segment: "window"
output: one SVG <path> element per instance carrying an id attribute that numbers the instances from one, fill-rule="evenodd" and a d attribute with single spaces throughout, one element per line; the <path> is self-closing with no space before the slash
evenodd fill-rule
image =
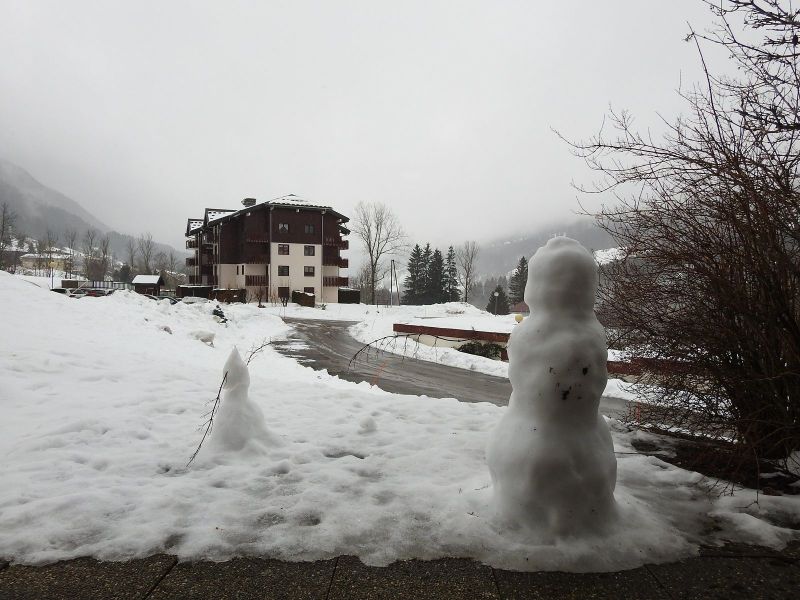
<path id="1" fill-rule="evenodd" d="M 315 288 L 313 287 L 304 287 L 304 292 L 312 294 L 315 294 Z"/>
<path id="2" fill-rule="evenodd" d="M 315 256 L 315 247 L 312 245 L 305 245 L 304 248 L 304 255 L 307 256 Z"/>
<path id="3" fill-rule="evenodd" d="M 315 272 L 315 267 L 313 266 L 304 266 L 304 276 L 314 276 Z"/>
<path id="4" fill-rule="evenodd" d="M 307 224 L 304 226 L 304 230 L 306 234 L 313 234 L 315 231 L 315 226 L 312 224 Z"/>
<path id="5" fill-rule="evenodd" d="M 289 255 L 289 244 L 279 244 L 278 247 L 278 254 L 281 255 Z"/>
<path id="6" fill-rule="evenodd" d="M 239 267 L 237 264 L 237 271 L 236 273 L 238 277 L 239 274 Z"/>
<path id="7" fill-rule="evenodd" d="M 281 233 L 288 233 L 289 231 L 289 224 L 287 223 L 279 223 L 278 226 L 278 232 Z"/>
<path id="8" fill-rule="evenodd" d="M 278 275 L 281 276 L 289 276 L 289 266 L 287 265 L 279 265 L 278 268 Z"/>

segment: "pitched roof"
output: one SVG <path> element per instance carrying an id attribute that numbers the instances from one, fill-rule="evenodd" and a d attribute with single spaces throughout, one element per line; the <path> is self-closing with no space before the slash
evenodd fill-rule
<path id="1" fill-rule="evenodd" d="M 152 285 L 162 285 L 164 284 L 163 280 L 160 275 L 136 275 L 132 282 L 135 286 L 137 284 Z"/>

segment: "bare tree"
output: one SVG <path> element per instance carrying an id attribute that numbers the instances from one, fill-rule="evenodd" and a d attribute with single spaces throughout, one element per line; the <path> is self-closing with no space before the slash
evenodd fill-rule
<path id="1" fill-rule="evenodd" d="M 16 223 L 17 217 L 16 213 L 10 208 L 6 201 L 0 207 L 0 268 L 4 268 L 5 250 L 12 245 L 12 231 Z"/>
<path id="2" fill-rule="evenodd" d="M 69 262 L 68 274 L 71 278 L 74 270 L 74 261 L 75 251 L 77 236 L 77 231 L 73 229 L 67 229 L 64 233 L 65 242 L 69 250 L 70 257 Z"/>
<path id="3" fill-rule="evenodd" d="M 456 258 L 458 283 L 463 287 L 463 298 L 464 302 L 468 302 L 470 293 L 475 285 L 476 274 L 476 262 L 479 251 L 479 245 L 474 241 L 467 241 L 456 250 Z"/>
<path id="4" fill-rule="evenodd" d="M 17 230 L 15 231 L 16 245 L 16 251 L 13 252 L 13 259 L 12 266 L 16 271 L 16 268 L 19 263 L 19 257 L 22 251 L 24 251 L 26 244 L 27 234 L 21 231 Z"/>
<path id="5" fill-rule="evenodd" d="M 729 465 L 738 472 L 755 466 L 753 460 L 783 458 L 800 446 L 800 165 L 800 72 L 798 65 L 799 11 L 784 10 L 777 0 L 728 0 L 710 4 L 719 20 L 717 29 L 701 36 L 690 33 L 703 61 L 702 40 L 723 45 L 740 73 L 737 80 L 712 75 L 704 65 L 706 81 L 682 95 L 690 113 L 674 122 L 660 141 L 633 129 L 629 114 L 612 112 L 613 135 L 603 131 L 587 141 L 572 144 L 574 151 L 603 177 L 590 192 L 616 192 L 617 203 L 602 210 L 597 219 L 625 251 L 625 256 L 608 270 L 610 285 L 601 291 L 601 312 L 616 329 L 629 359 L 652 369 L 659 385 L 640 390 L 673 425 L 720 440 L 720 449 L 731 434 L 736 438 Z M 732 12 L 744 15 L 742 39 L 764 34 L 762 40 L 743 42 L 729 19 Z"/>
<path id="6" fill-rule="evenodd" d="M 88 228 L 84 235 L 82 243 L 82 247 L 85 277 L 89 280 L 94 280 L 98 278 L 97 250 L 96 245 L 97 243 L 98 231 L 92 228 Z"/>
<path id="7" fill-rule="evenodd" d="M 375 301 L 375 291 L 377 283 L 382 279 L 386 271 L 386 267 L 383 262 L 384 258 L 396 253 L 404 248 L 406 236 L 402 227 L 391 209 L 382 203 L 360 203 L 356 205 L 352 231 L 361 241 L 367 254 L 370 273 L 369 289 L 371 301 Z"/>
<path id="8" fill-rule="evenodd" d="M 151 233 L 147 232 L 140 235 L 137 241 L 137 248 L 141 258 L 141 272 L 145 274 L 152 274 L 152 261 L 154 250 L 154 244 Z"/>
<path id="9" fill-rule="evenodd" d="M 53 256 L 57 248 L 59 237 L 56 232 L 48 228 L 46 232 L 45 241 L 45 246 L 47 258 L 47 276 L 53 276 Z"/>
<path id="10" fill-rule="evenodd" d="M 111 244 L 110 237 L 107 233 L 99 240 L 99 271 L 101 280 L 105 280 L 106 275 L 109 273 L 111 265 L 111 258 L 112 260 L 110 244 Z"/>
<path id="11" fill-rule="evenodd" d="M 130 269 L 132 270 L 136 268 L 136 258 L 138 251 L 137 245 L 137 241 L 133 237 L 129 237 L 126 243 L 126 251 L 127 263 Z"/>

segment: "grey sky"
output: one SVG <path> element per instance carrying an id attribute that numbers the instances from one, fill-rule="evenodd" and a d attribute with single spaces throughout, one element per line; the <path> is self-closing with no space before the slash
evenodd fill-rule
<path id="1" fill-rule="evenodd" d="M 375 0 L 359 2 L 145 2 L 0 0 L 0 154 L 74 199 L 111 226 L 129 234 L 149 230 L 157 239 L 180 245 L 186 217 L 201 216 L 204 206 L 237 207 L 244 196 L 267 199 L 292 192 L 349 214 L 357 201 L 381 200 L 392 206 L 415 242 L 428 240 L 439 245 L 516 233 L 568 215 L 577 207 L 569 180 L 587 178 L 586 169 L 550 130 L 553 126 L 574 138 L 595 133 L 609 104 L 632 109 L 643 126 L 657 122 L 654 111 L 673 116 L 681 106 L 674 93 L 680 82 L 698 78 L 695 48 L 682 41 L 690 22 L 703 29 L 711 19 L 699 0 L 625 0 L 569 2 L 386 2 Z"/>

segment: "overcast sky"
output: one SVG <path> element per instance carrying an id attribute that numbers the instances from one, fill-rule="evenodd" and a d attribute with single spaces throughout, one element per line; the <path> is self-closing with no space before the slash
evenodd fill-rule
<path id="1" fill-rule="evenodd" d="M 181 246 L 186 218 L 202 216 L 204 206 L 236 208 L 247 195 L 263 200 L 292 192 L 349 214 L 357 201 L 381 201 L 391 205 L 413 239 L 442 245 L 519 233 L 570 216 L 577 206 L 570 180 L 588 178 L 586 168 L 551 131 L 553 127 L 572 137 L 587 137 L 597 130 L 609 105 L 632 109 L 642 126 L 657 123 L 656 112 L 673 117 L 682 107 L 674 93 L 680 82 L 698 78 L 696 51 L 683 40 L 690 22 L 699 29 L 709 25 L 711 16 L 698 0 L 510 1 L 366 1 L 152 2 L 0 0 L 0 156 L 29 170 L 38 180 L 72 197 L 101 220 L 127 234 L 150 230 L 156 239 Z"/>

